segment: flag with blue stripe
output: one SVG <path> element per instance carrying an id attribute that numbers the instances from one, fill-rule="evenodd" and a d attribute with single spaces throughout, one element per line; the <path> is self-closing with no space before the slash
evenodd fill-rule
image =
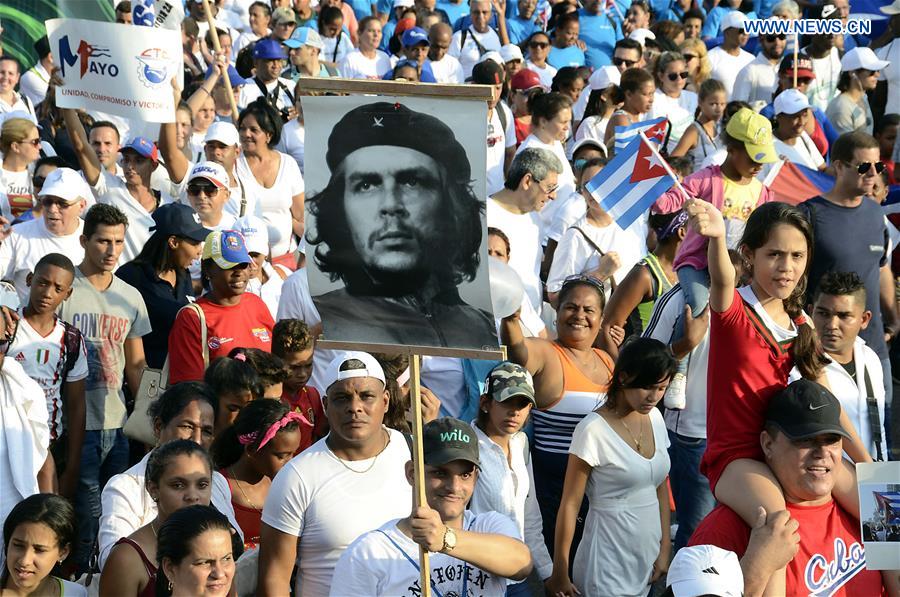
<path id="1" fill-rule="evenodd" d="M 664 116 L 654 119 L 646 120 L 626 125 L 614 126 L 614 153 L 618 153 L 626 148 L 633 140 L 637 138 L 639 133 L 661 123 L 668 119 Z"/>
<path id="2" fill-rule="evenodd" d="M 156 11 L 155 0 L 132 0 L 132 21 L 133 25 L 153 27 L 156 16 Z"/>
<path id="3" fill-rule="evenodd" d="M 675 184 L 675 176 L 652 142 L 647 140 L 649 135 L 638 135 L 622 152 L 617 152 L 613 159 L 593 178 L 586 183 L 585 187 L 622 229 L 626 229 L 657 201 L 659 197 Z M 661 130 L 663 138 L 667 122 L 663 122 L 656 129 L 649 131 L 657 142 Z"/>

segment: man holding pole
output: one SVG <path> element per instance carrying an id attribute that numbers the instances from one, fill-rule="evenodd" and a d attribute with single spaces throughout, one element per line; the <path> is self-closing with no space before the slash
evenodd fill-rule
<path id="1" fill-rule="evenodd" d="M 367 532 L 351 544 L 338 561 L 331 586 L 331 596 L 360 595 L 422 595 L 418 557 L 419 547 L 432 553 L 430 559 L 430 583 L 433 595 L 505 595 L 507 578 L 519 581 L 527 577 L 532 567 L 530 552 L 521 540 L 515 523 L 505 515 L 495 512 L 473 513 L 467 509 L 479 472 L 478 440 L 470 425 L 449 417 L 430 422 L 423 429 L 425 495 L 427 503 L 415 508 L 408 517 L 391 521 L 377 529 Z M 414 479 L 414 465 L 410 460 L 406 465 L 406 477 L 411 485 Z"/>
<path id="2" fill-rule="evenodd" d="M 408 513 L 412 492 L 404 474 L 404 464 L 410 459 L 410 451 L 403 435 L 382 425 L 389 401 L 383 369 L 371 355 L 361 352 L 346 352 L 331 362 L 324 378 L 327 385 L 324 405 L 331 433 L 287 463 L 272 482 L 262 516 L 257 595 L 261 597 L 281 597 L 288 595 L 293 568 L 299 563 L 294 594 L 315 597 L 328 595 L 336 562 L 348 545 L 363 533 Z"/>

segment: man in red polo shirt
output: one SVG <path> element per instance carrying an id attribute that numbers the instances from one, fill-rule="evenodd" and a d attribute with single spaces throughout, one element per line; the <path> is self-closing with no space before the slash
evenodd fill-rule
<path id="1" fill-rule="evenodd" d="M 765 425 L 760 440 L 765 459 L 783 488 L 788 512 L 799 524 L 800 546 L 796 555 L 787 567 L 787 590 L 789 596 L 828 595 L 832 597 L 865 595 L 870 596 L 885 595 L 880 572 L 866 569 L 864 548 L 857 520 L 832 499 L 834 472 L 842 463 L 842 437 L 846 437 L 840 422 L 840 403 L 824 386 L 805 380 L 798 380 L 774 396 L 768 406 Z M 690 545 L 711 544 L 744 555 L 750 535 L 750 529 L 734 511 L 720 504 L 700 524 L 691 538 Z"/>

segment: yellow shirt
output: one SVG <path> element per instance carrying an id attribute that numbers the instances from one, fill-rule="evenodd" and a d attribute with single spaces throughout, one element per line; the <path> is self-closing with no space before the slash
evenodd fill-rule
<path id="1" fill-rule="evenodd" d="M 762 191 L 762 183 L 754 177 L 748 184 L 741 184 L 728 178 L 723 175 L 723 191 L 724 197 L 722 211 L 726 226 L 726 237 L 729 248 L 736 249 L 744 230 L 746 220 L 757 205 Z"/>

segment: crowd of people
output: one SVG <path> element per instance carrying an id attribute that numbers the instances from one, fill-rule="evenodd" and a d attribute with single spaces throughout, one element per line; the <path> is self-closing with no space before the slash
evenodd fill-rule
<path id="1" fill-rule="evenodd" d="M 697 0 L 214 0 L 209 22 L 202 1 L 186 0 L 183 23 L 184 90 L 173 84 L 173 122 L 161 124 L 56 105 L 62 81 L 46 35 L 34 42 L 34 65 L 0 53 L 0 522 L 0 594 L 26 596 L 421 595 L 420 550 L 429 552 L 430 594 L 468 596 L 823 595 L 900 595 L 900 572 L 868 569 L 865 542 L 898 540 L 896 533 L 861 528 L 855 464 L 900 458 L 900 404 L 892 405 L 899 366 L 900 212 L 887 197 L 900 180 L 900 0 L 884 2 L 872 35 L 748 36 L 749 19 L 852 19 L 849 1 Z M 479 209 L 488 227 L 451 241 L 486 253 L 515 271 L 523 287 L 515 312 L 492 322 L 471 310 L 421 331 L 455 338 L 500 336 L 508 361 L 424 356 L 421 374 L 424 503 L 415 502 L 409 355 L 331 350 L 316 343 L 345 314 L 388 317 L 359 301 L 320 312 L 310 293 L 306 262 L 325 263 L 314 236 L 352 247 L 351 231 L 324 218 L 330 200 L 356 211 L 346 187 L 355 166 L 377 154 L 391 184 L 410 187 L 366 208 L 365 218 L 417 228 L 415 198 L 438 201 L 438 179 L 395 174 L 390 163 L 415 153 L 453 174 L 471 209 L 452 218 L 474 222 Z M 417 144 L 361 133 L 347 151 L 327 151 L 331 182 L 306 204 L 304 101 L 308 76 L 490 86 L 485 165 L 469 161 L 438 114 L 410 121 Z M 588 184 L 660 117 L 668 120 L 659 150 L 680 182 L 623 229 Z M 828 189 L 797 204 L 780 202 L 772 181 L 788 163 L 823 175 Z M 416 279 L 410 270 L 356 283 L 383 286 Z M 132 5 L 115 3 L 116 22 L 131 27 Z M 319 217 L 319 230 L 307 231 L 307 212 Z M 432 299 L 425 287 L 410 314 Z"/>

